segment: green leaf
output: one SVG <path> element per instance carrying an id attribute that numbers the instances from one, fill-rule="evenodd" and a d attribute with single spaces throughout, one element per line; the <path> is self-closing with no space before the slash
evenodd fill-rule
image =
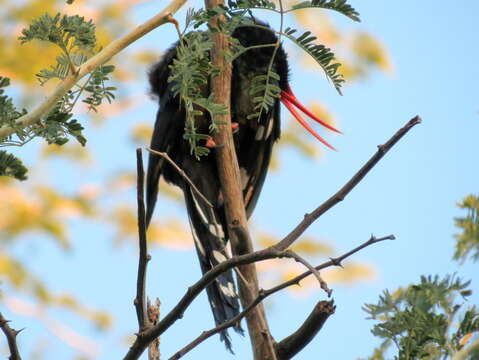
<path id="1" fill-rule="evenodd" d="M 299 46 L 311 56 L 323 69 L 328 79 L 330 79 L 338 92 L 341 94 L 341 86 L 344 80 L 341 74 L 337 72 L 340 65 L 339 63 L 333 63 L 334 55 L 328 47 L 327 49 L 324 45 L 311 43 L 317 38 L 314 36 L 308 36 L 311 34 L 308 30 L 297 38 L 293 34 L 297 31 L 294 29 L 288 28 L 284 30 L 284 35 Z"/>
<path id="2" fill-rule="evenodd" d="M 479 197 L 475 195 L 469 195 L 464 198 L 462 202 L 457 205 L 461 208 L 467 211 L 466 216 L 455 218 L 455 226 L 459 228 L 461 232 L 455 235 L 456 240 L 456 249 L 453 258 L 462 262 L 466 261 L 471 252 L 473 261 L 477 261 L 479 258 Z"/>
<path id="3" fill-rule="evenodd" d="M 16 178 L 18 180 L 26 180 L 27 178 L 26 174 L 28 170 L 23 164 L 22 161 L 13 155 L 6 152 L 7 151 L 0 150 L 0 176 L 7 176 Z"/>
<path id="4" fill-rule="evenodd" d="M 18 37 L 22 43 L 26 43 L 35 39 L 38 40 L 50 42 L 59 46 L 66 54 L 75 47 L 84 50 L 93 50 L 96 44 L 95 30 L 95 26 L 92 20 L 88 21 L 78 15 L 70 16 L 58 13 L 53 17 L 46 13 L 37 19 L 33 20 L 29 27 L 22 30 L 22 36 Z"/>
<path id="5" fill-rule="evenodd" d="M 24 109 L 21 111 L 17 110 L 13 103 L 13 100 L 9 96 L 5 94 L 5 90 L 4 89 L 10 85 L 10 79 L 5 77 L 0 76 L 0 127 L 5 125 L 8 126 L 15 127 L 15 120 L 27 113 L 28 112 Z M 0 141 L 0 145 L 1 143 L 4 141 Z M 8 140 L 11 138 L 9 136 Z"/>
<path id="6" fill-rule="evenodd" d="M 455 299 L 458 295 L 463 297 L 471 292 L 466 288 L 471 284 L 453 276 L 447 276 L 442 279 L 437 276 L 422 276 L 419 283 L 411 285 L 405 289 L 398 289 L 392 294 L 386 290 L 380 297 L 377 304 L 366 304 L 363 309 L 374 319 L 380 321 L 372 329 L 373 334 L 396 345 L 398 353 L 395 359 L 401 360 L 412 359 L 438 359 L 447 358 L 460 348 L 460 341 L 465 335 L 478 330 L 479 326 L 479 318 L 476 310 L 473 306 L 460 321 L 456 319 L 458 311 L 462 305 L 463 299 L 456 303 Z M 459 329 L 453 335 L 450 329 L 451 324 L 460 323 Z M 382 353 L 378 352 L 378 356 Z"/>
<path id="7" fill-rule="evenodd" d="M 295 5 L 290 9 L 295 10 L 309 8 L 320 8 L 332 10 L 336 11 L 346 16 L 355 21 L 360 22 L 359 14 L 353 7 L 348 4 L 346 0 L 314 0 L 310 1 L 305 1 Z"/>

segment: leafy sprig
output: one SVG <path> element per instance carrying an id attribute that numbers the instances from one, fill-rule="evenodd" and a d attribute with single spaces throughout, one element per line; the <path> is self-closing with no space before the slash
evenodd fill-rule
<path id="1" fill-rule="evenodd" d="M 184 36 L 177 48 L 177 55 L 173 62 L 170 75 L 168 81 L 172 83 L 172 90 L 176 96 L 179 96 L 186 113 L 186 127 L 184 137 L 190 144 L 191 152 L 196 158 L 209 154 L 209 148 L 199 144 L 208 139 L 209 135 L 204 129 L 198 129 L 197 122 L 197 118 L 207 116 L 214 120 L 219 115 L 223 115 L 227 110 L 224 106 L 215 104 L 213 100 L 213 94 L 209 94 L 205 93 L 205 87 L 207 86 L 210 76 L 218 73 L 218 69 L 213 66 L 210 60 L 210 52 L 213 45 L 211 38 L 211 33 L 205 32 L 190 32 Z M 209 127 L 210 132 L 215 130 L 219 124 L 213 121 Z"/>
<path id="2" fill-rule="evenodd" d="M 467 212 L 465 216 L 455 218 L 455 226 L 459 228 L 461 232 L 455 235 L 456 240 L 456 250 L 454 254 L 454 259 L 464 262 L 472 252 L 472 260 L 475 261 L 479 259 L 479 197 L 471 194 L 464 198 L 463 201 L 458 204 L 459 207 Z"/>
<path id="3" fill-rule="evenodd" d="M 259 118 L 263 111 L 267 111 L 273 106 L 276 99 L 280 97 L 281 91 L 278 85 L 277 85 L 280 79 L 280 76 L 272 70 L 268 72 L 269 76 L 267 75 L 260 75 L 253 78 L 251 86 L 249 90 L 249 94 L 251 95 L 253 100 L 255 113 L 248 115 L 247 119 Z"/>
<path id="4" fill-rule="evenodd" d="M 43 115 L 39 123 L 25 127 L 19 126 L 15 121 L 27 113 L 26 109 L 18 112 L 13 105 L 13 101 L 5 95 L 3 89 L 10 84 L 9 79 L 0 77 L 0 126 L 8 126 L 14 129 L 15 133 L 0 141 L 0 146 L 21 146 L 37 137 L 43 137 L 50 144 L 64 145 L 70 137 L 75 138 L 81 145 L 85 145 L 86 139 L 82 133 L 83 127 L 77 120 L 73 119 L 73 109 L 76 103 L 85 95 L 82 101 L 88 105 L 89 110 L 97 111 L 97 107 L 105 100 L 111 102 L 114 98 L 115 87 L 107 86 L 108 76 L 115 68 L 111 65 L 104 65 L 95 69 L 85 81 L 77 83 L 74 88 L 66 93 L 47 114 Z M 37 77 L 41 85 L 52 79 L 63 81 L 70 76 L 76 76 L 78 70 L 95 52 L 96 43 L 95 26 L 92 21 L 86 21 L 83 17 L 57 14 L 53 17 L 46 13 L 34 21 L 26 28 L 22 30 L 22 34 L 19 38 L 22 44 L 35 40 L 45 41 L 57 45 L 61 50 L 61 54 L 56 57 L 56 63 L 49 68 L 40 70 Z M 17 177 L 13 172 L 2 170 L 1 175 L 11 175 L 19 179 L 25 178 L 25 173 L 19 172 Z M 11 157 L 4 156 L 4 164 L 7 159 L 9 164 L 21 164 L 20 160 L 13 161 Z M 5 166 L 0 169 L 13 168 Z"/>
<path id="5" fill-rule="evenodd" d="M 354 9 L 351 5 L 347 3 L 347 0 L 313 0 L 309 1 L 304 1 L 294 5 L 289 9 L 282 11 L 283 14 L 297 10 L 311 8 L 317 8 L 335 11 L 355 21 L 360 22 L 360 15 L 358 11 Z M 228 4 L 231 9 L 255 9 L 270 10 L 276 12 L 281 13 L 281 10 L 278 10 L 274 2 L 267 0 L 229 0 Z"/>
<path id="6" fill-rule="evenodd" d="M 346 0 L 313 0 L 311 1 L 305 1 L 298 4 L 292 6 L 291 10 L 296 10 L 308 8 L 321 8 L 335 11 L 340 13 L 346 16 L 355 21 L 360 22 L 360 16 L 359 12 L 355 10 L 352 6 L 348 4 Z"/>
<path id="7" fill-rule="evenodd" d="M 0 150 L 0 176 L 7 176 L 16 178 L 18 180 L 26 180 L 27 178 L 26 174 L 28 169 L 23 165 L 22 161 L 13 155 L 3 150 Z"/>
<path id="8" fill-rule="evenodd" d="M 464 347 L 465 337 L 479 332 L 479 313 L 475 307 L 470 307 L 461 318 L 458 314 L 463 305 L 454 301 L 459 294 L 464 300 L 472 293 L 468 288 L 470 281 L 465 282 L 454 276 L 447 276 L 441 280 L 438 276 L 422 276 L 419 284 L 412 285 L 405 289 L 399 289 L 392 294 L 386 290 L 380 297 L 377 304 L 366 304 L 363 309 L 369 314 L 371 319 L 380 321 L 373 328 L 372 333 L 386 341 L 380 349 L 376 349 L 375 355 L 386 353 L 387 348 L 386 344 L 395 343 L 398 353 L 394 358 L 398 360 L 420 359 L 439 360 L 453 355 Z M 459 326 L 453 326 L 456 322 Z"/>
<path id="9" fill-rule="evenodd" d="M 43 14 L 40 18 L 33 20 L 29 27 L 22 30 L 22 34 L 19 38 L 22 44 L 36 39 L 49 42 L 58 45 L 67 56 L 74 49 L 91 51 L 96 45 L 95 26 L 92 20 L 88 21 L 78 15 L 70 16 L 57 13 L 53 18 L 48 14 Z"/>
<path id="10" fill-rule="evenodd" d="M 321 8 L 337 11 L 359 22 L 359 13 L 344 0 L 315 0 L 298 4 L 287 10 L 277 10 L 275 4 L 268 0 L 228 0 L 228 7 L 222 6 L 212 9 L 195 11 L 189 10 L 187 14 L 184 31 L 180 36 L 181 40 L 177 48 L 177 55 L 173 63 L 168 81 L 172 83 L 175 95 L 179 96 L 186 113 L 186 126 L 184 138 L 189 141 L 192 153 L 197 157 L 208 154 L 209 150 L 198 143 L 208 138 L 208 134 L 197 129 L 196 118 L 203 115 L 206 109 L 212 119 L 227 109 L 218 108 L 211 98 L 201 93 L 210 77 L 214 75 L 215 70 L 211 65 L 209 55 L 212 46 L 211 34 L 219 31 L 230 36 L 238 26 L 253 26 L 272 31 L 269 27 L 256 23 L 251 13 L 251 9 L 264 9 L 273 10 L 281 14 L 301 8 Z M 300 47 L 316 60 L 336 89 L 341 94 L 341 86 L 344 81 L 342 76 L 338 71 L 340 64 L 334 61 L 334 55 L 331 50 L 323 45 L 315 43 L 316 37 L 309 32 L 304 33 L 299 36 L 295 36 L 296 29 L 287 28 L 283 32 L 282 27 L 277 34 L 288 38 Z M 274 58 L 277 49 L 273 49 L 270 65 L 264 74 L 257 75 L 252 80 L 248 91 L 254 103 L 254 113 L 248 115 L 248 119 L 260 118 L 262 113 L 269 110 L 282 93 L 278 85 L 280 79 L 274 68 Z M 279 46 L 279 42 L 275 44 L 265 44 L 248 48 L 244 47 L 235 39 L 231 39 L 229 51 L 225 55 L 226 60 L 231 62 L 239 56 L 252 48 L 271 46 Z M 217 27 L 212 28 L 207 24 L 212 18 L 221 15 L 227 20 L 219 23 Z M 191 32 L 184 35 L 189 27 L 196 29 L 205 24 L 209 27 L 206 32 Z M 214 132 L 218 126 L 213 122 L 209 129 Z"/>
<path id="11" fill-rule="evenodd" d="M 313 41 L 317 39 L 315 36 L 311 36 L 311 32 L 307 31 L 297 37 L 294 36 L 297 30 L 289 28 L 286 28 L 283 35 L 288 38 L 300 47 L 306 52 L 321 66 L 327 77 L 333 84 L 337 91 L 341 94 L 341 87 L 344 82 L 342 75 L 337 71 L 340 66 L 340 63 L 334 62 L 334 53 L 328 48 L 323 45 L 313 43 Z"/>

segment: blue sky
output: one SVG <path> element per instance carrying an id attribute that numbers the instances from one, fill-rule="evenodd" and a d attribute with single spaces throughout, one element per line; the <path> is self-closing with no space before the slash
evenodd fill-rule
<path id="1" fill-rule="evenodd" d="M 298 97 L 306 102 L 318 98 L 336 115 L 346 135 L 331 139 L 340 152 L 330 152 L 320 161 L 305 160 L 292 150 L 283 150 L 282 171 L 268 177 L 253 219 L 279 236 L 287 234 L 301 219 L 304 213 L 313 209 L 345 183 L 373 153 L 378 145 L 383 143 L 400 127 L 417 114 L 424 120 L 406 136 L 347 198 L 308 229 L 307 233 L 328 240 L 340 254 L 366 240 L 373 232 L 377 237 L 394 233 L 398 240 L 375 245 L 354 256 L 354 260 L 370 264 L 378 273 L 376 281 L 348 287 L 333 286 L 337 309 L 317 338 L 296 358 L 301 359 L 353 359 L 369 355 L 377 341 L 369 331 L 373 324 L 360 307 L 365 303 L 375 302 L 383 288 L 393 289 L 417 281 L 421 275 L 456 273 L 466 279 L 473 279 L 471 303 L 479 304 L 476 266 L 467 263 L 461 267 L 451 261 L 454 248 L 454 217 L 462 214 L 454 205 L 468 193 L 478 193 L 477 138 L 479 131 L 479 110 L 477 83 L 479 76 L 479 51 L 477 47 L 479 3 L 463 0 L 450 4 L 434 1 L 402 1 L 374 2 L 357 0 L 349 2 L 361 12 L 361 24 L 352 23 L 335 14 L 333 18 L 340 25 L 371 32 L 385 44 L 394 64 L 394 72 L 390 77 L 377 73 L 366 80 L 345 86 L 343 97 L 338 96 L 319 71 L 315 74 L 292 64 L 292 84 Z M 66 255 L 45 239 L 32 237 L 28 245 L 14 249 L 35 272 L 44 277 L 53 290 L 72 292 L 87 304 L 112 311 L 116 316 L 114 333 L 106 338 L 87 325 L 62 311 L 51 312 L 85 335 L 94 338 L 102 347 L 100 359 L 121 358 L 127 347 L 118 339 L 136 330 L 136 317 L 132 303 L 137 266 L 136 249 L 133 245 L 112 248 L 113 229 L 82 221 L 73 221 L 70 231 L 75 247 L 75 253 Z M 134 168 L 134 147 L 126 136 L 136 121 L 154 120 L 155 104 L 149 101 L 145 106 L 111 121 L 102 129 L 88 129 L 90 147 L 98 158 L 94 167 L 79 173 L 61 161 L 52 166 L 52 182 L 64 189 L 74 189 L 83 183 L 102 180 L 114 169 Z M 149 267 L 148 294 L 161 297 L 163 315 L 173 306 L 189 284 L 198 279 L 199 271 L 194 252 L 179 252 L 158 248 L 152 252 L 153 260 Z M 266 304 L 273 335 L 278 340 L 294 330 L 324 294 L 318 291 L 303 299 L 281 295 Z M 161 352 L 167 357 L 202 331 L 213 326 L 205 296 L 201 296 L 161 340 Z M 58 358 L 70 358 L 71 350 L 46 332 L 41 324 L 7 312 L 16 327 L 26 327 L 20 338 L 26 349 L 31 349 L 38 335 L 58 349 Z M 224 352 L 217 338 L 209 339 L 184 358 L 201 359 L 208 357 L 250 359 L 249 340 L 233 335 L 236 358 Z M 172 43 L 176 35 L 171 27 L 163 27 L 143 38 L 136 46 Z M 139 23 L 156 11 L 157 4 L 139 5 L 135 18 Z M 184 210 L 160 203 L 158 217 L 172 212 L 184 215 Z M 146 93 L 147 86 L 145 81 L 131 90 Z M 127 196 L 134 201 L 132 189 Z"/>

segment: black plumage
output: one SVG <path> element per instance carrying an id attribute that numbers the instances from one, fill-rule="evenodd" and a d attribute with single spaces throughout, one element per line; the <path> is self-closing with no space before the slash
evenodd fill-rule
<path id="1" fill-rule="evenodd" d="M 209 209 L 173 167 L 156 154 L 150 154 L 147 178 L 147 221 L 150 222 L 156 202 L 160 175 L 168 182 L 180 187 L 183 191 L 195 245 L 203 273 L 207 271 L 227 257 L 228 230 L 225 218 L 223 201 L 213 149 L 208 156 L 197 159 L 191 154 L 190 145 L 183 137 L 185 126 L 185 111 L 180 104 L 179 98 L 172 94 L 172 83 L 168 83 L 170 67 L 176 55 L 176 44 L 166 52 L 160 62 L 153 66 L 149 76 L 152 92 L 159 99 L 159 108 L 150 147 L 155 150 L 168 153 L 172 159 L 188 176 L 202 193 L 214 206 L 213 210 Z M 242 187 L 247 216 L 251 216 L 262 188 L 270 161 L 273 144 L 280 136 L 280 100 L 289 108 L 294 105 L 305 111 L 288 86 L 288 63 L 286 54 L 281 45 L 277 50 L 273 63 L 272 70 L 280 76 L 279 81 L 271 76 L 270 81 L 282 90 L 281 98 L 276 99 L 268 111 L 264 111 L 259 119 L 247 119 L 248 115 L 255 113 L 254 104 L 249 91 L 253 77 L 266 74 L 274 51 L 274 47 L 266 47 L 249 50 L 234 60 L 232 68 L 231 118 L 233 123 L 238 123 L 234 136 L 234 141 L 240 169 Z M 236 315 L 240 311 L 232 272 L 228 272 L 219 277 L 206 289 L 216 324 L 221 324 Z M 234 31 L 233 36 L 245 47 L 276 43 L 277 38 L 272 30 L 248 26 L 241 26 Z M 211 119 L 205 115 L 195 118 L 199 133 L 207 133 Z M 228 335 L 225 330 L 221 335 L 228 348 L 232 348 Z M 307 126 L 299 115 L 292 113 L 303 125 Z M 207 97 L 209 89 L 203 89 Z M 242 331 L 238 324 L 235 330 Z"/>

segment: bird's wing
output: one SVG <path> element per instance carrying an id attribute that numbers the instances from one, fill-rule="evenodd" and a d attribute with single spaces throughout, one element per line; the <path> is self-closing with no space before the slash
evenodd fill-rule
<path id="1" fill-rule="evenodd" d="M 168 153 L 171 147 L 182 138 L 181 128 L 177 124 L 181 122 L 178 118 L 182 115 L 180 111 L 171 104 L 160 105 L 160 109 L 157 114 L 157 118 L 154 128 L 150 147 L 154 150 Z M 158 186 L 161 174 L 164 169 L 164 159 L 158 155 L 150 153 L 148 167 L 146 185 L 146 199 L 147 209 L 146 216 L 147 224 L 149 224 L 152 216 L 157 199 L 158 191 Z"/>
<path id="2" fill-rule="evenodd" d="M 276 101 L 272 110 L 263 116 L 257 129 L 252 143 L 246 156 L 240 158 L 240 169 L 243 186 L 243 193 L 247 216 L 250 217 L 255 207 L 263 186 L 267 174 L 272 152 L 273 145 L 280 135 L 280 110 L 279 101 Z"/>

